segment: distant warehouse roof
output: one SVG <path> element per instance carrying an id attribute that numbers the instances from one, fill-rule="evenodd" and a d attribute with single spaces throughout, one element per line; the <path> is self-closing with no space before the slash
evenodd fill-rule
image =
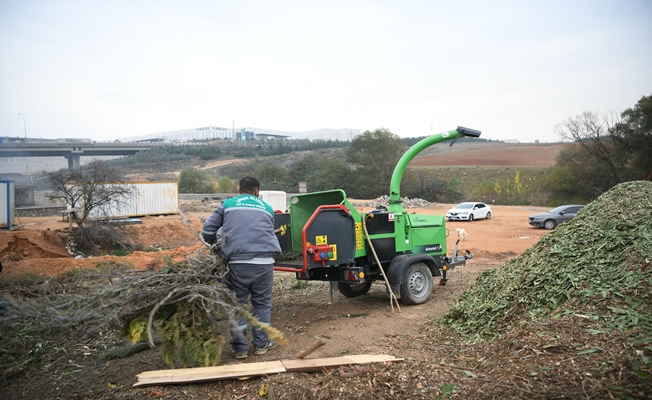
<path id="1" fill-rule="evenodd" d="M 273 140 L 280 139 L 285 139 L 290 137 L 290 135 L 273 134 L 269 133 L 255 133 L 255 138 L 263 140 L 268 139 L 275 139 Z"/>
<path id="2" fill-rule="evenodd" d="M 152 137 L 134 140 L 131 140 L 131 142 L 136 143 L 161 143 L 165 142 L 165 137 L 161 136 L 157 137 Z"/>

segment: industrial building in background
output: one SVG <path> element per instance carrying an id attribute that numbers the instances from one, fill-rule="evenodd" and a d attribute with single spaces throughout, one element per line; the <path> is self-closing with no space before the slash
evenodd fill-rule
<path id="1" fill-rule="evenodd" d="M 134 145 L 141 144 L 145 145 L 170 144 L 194 142 L 201 142 L 213 140 L 231 140 L 243 143 L 254 141 L 285 140 L 297 140 L 326 141 L 330 140 L 351 141 L 361 134 L 360 129 L 320 129 L 297 133 L 293 132 L 249 127 L 241 128 L 229 128 L 210 126 L 137 136 L 133 136 L 110 140 L 82 138 L 67 138 L 51 139 L 23 137 L 0 137 L 0 174 L 14 173 L 21 174 L 37 173 L 44 170 L 54 170 L 66 168 L 67 160 L 58 155 L 50 157 L 43 154 L 38 157 L 26 156 L 13 156 L 9 154 L 2 154 L 2 145 L 32 147 L 36 145 L 50 146 L 52 151 L 57 147 L 73 144 L 79 145 L 80 149 L 94 146 L 100 146 L 104 143 L 117 145 L 130 143 Z M 80 150 L 76 157 L 74 165 L 84 164 L 89 161 L 78 157 L 85 152 Z M 118 155 L 110 155 L 100 156 L 92 155 L 96 158 L 107 159 L 119 157 Z"/>
<path id="2" fill-rule="evenodd" d="M 256 140 L 308 140 L 312 141 L 319 140 L 330 140 L 351 141 L 361 134 L 360 129 L 352 129 L 348 128 L 336 129 L 320 129 L 303 132 L 293 132 L 251 127 L 237 128 L 234 127 L 230 128 L 211 126 L 187 129 L 137 136 L 125 137 L 117 139 L 117 141 L 124 142 L 145 142 L 178 143 L 194 141 L 214 140 L 217 139 L 245 141 Z"/>

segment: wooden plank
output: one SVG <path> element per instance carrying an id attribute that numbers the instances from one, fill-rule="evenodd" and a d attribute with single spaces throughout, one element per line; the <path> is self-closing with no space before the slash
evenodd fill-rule
<path id="1" fill-rule="evenodd" d="M 237 364 L 209 367 L 147 371 L 137 375 L 138 381 L 132 386 L 139 387 L 157 385 L 182 384 L 187 383 L 231 379 L 238 379 L 287 372 L 302 372 L 319 371 L 340 366 L 378 362 L 396 362 L 403 361 L 403 359 L 387 355 L 352 355 L 348 356 L 314 359 L 287 360 Z"/>
<path id="2" fill-rule="evenodd" d="M 247 363 L 208 367 L 147 371 L 137 375 L 138 381 L 132 386 L 137 387 L 156 385 L 189 383 L 196 382 L 241 378 L 285 372 L 286 370 L 280 361 L 272 361 L 270 362 Z"/>
<path id="3" fill-rule="evenodd" d="M 197 375 L 201 375 L 213 373 L 217 371 L 224 372 L 230 371 L 239 372 L 255 371 L 256 370 L 269 368 L 270 369 L 275 369 L 283 367 L 280 361 L 268 361 L 270 362 L 247 363 L 243 363 L 217 366 L 188 368 L 172 369 L 149 371 L 144 372 L 138 375 L 138 377 L 155 378 L 169 376 L 186 376 L 191 377 Z"/>
<path id="4" fill-rule="evenodd" d="M 339 357 L 312 359 L 281 360 L 283 364 L 288 372 L 304 372 L 319 371 L 325 369 L 348 365 L 360 364 L 376 362 L 398 362 L 403 361 L 403 359 L 387 355 L 352 355 Z"/>

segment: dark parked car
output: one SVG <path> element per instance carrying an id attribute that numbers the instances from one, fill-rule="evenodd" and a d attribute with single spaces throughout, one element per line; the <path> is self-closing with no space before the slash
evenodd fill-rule
<path id="1" fill-rule="evenodd" d="M 585 205 L 563 205 L 543 213 L 534 214 L 529 217 L 529 224 L 535 227 L 545 228 L 549 230 L 555 229 L 558 225 L 575 217 L 579 211 Z"/>

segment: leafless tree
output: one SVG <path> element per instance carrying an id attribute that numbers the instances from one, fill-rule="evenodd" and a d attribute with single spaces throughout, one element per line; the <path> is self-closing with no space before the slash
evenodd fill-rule
<path id="1" fill-rule="evenodd" d="M 624 157 L 619 153 L 618 148 L 615 144 L 613 134 L 614 128 L 619 121 L 619 116 L 615 113 L 598 114 L 590 112 L 583 112 L 583 113 L 570 118 L 556 126 L 555 130 L 563 139 L 571 141 L 578 144 L 583 149 L 585 153 L 607 166 L 613 182 L 606 187 L 610 187 L 621 182 L 620 172 L 623 168 Z"/>
<path id="2" fill-rule="evenodd" d="M 64 169 L 54 172 L 46 172 L 46 178 L 54 189 L 46 197 L 52 201 L 62 201 L 70 208 L 76 210 L 72 216 L 80 229 L 87 222 L 92 210 L 118 206 L 126 201 L 128 196 L 136 189 L 128 185 L 115 185 L 124 179 L 118 170 L 101 160 L 94 160 L 82 168 L 76 169 Z"/>

